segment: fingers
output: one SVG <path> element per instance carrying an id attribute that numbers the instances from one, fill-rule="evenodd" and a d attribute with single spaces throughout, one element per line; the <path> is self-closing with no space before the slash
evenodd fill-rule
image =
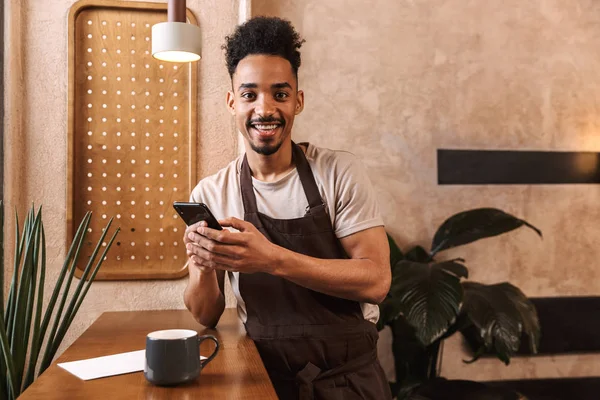
<path id="1" fill-rule="evenodd" d="M 205 242 L 207 242 L 206 247 L 197 244 L 191 243 L 186 245 L 186 250 L 188 257 L 194 255 L 206 260 L 210 260 L 220 262 L 230 263 L 240 258 L 234 253 L 234 250 L 229 250 L 229 246 L 215 244 L 215 242 L 211 242 L 210 240 L 204 239 Z"/>
<path id="2" fill-rule="evenodd" d="M 205 268 L 213 268 L 229 270 L 236 264 L 236 260 L 229 257 L 213 253 L 202 248 L 196 245 L 188 245 L 187 254 L 191 263 L 198 267 Z"/>
<path id="3" fill-rule="evenodd" d="M 199 221 L 198 223 L 188 226 L 185 231 L 183 238 L 184 243 L 186 244 L 190 242 L 191 240 L 188 235 L 192 232 L 197 232 L 198 228 L 203 227 L 207 225 L 205 221 Z"/>
<path id="4" fill-rule="evenodd" d="M 185 244 L 188 251 L 194 251 L 199 248 L 203 249 L 209 252 L 236 259 L 239 258 L 239 255 L 241 248 L 235 245 L 222 243 L 218 241 L 210 239 L 197 233 L 191 232 L 188 235 L 188 243 Z"/>
<path id="5" fill-rule="evenodd" d="M 198 227 L 196 231 L 198 235 L 223 244 L 232 245 L 241 245 L 245 244 L 247 239 L 245 234 L 240 232 L 231 232 L 225 229 L 223 230 L 216 230 L 206 227 Z M 188 236 L 189 240 L 194 240 L 198 237 L 194 236 Z"/>
<path id="6" fill-rule="evenodd" d="M 244 232 L 254 230 L 254 225 L 248 222 L 234 217 L 230 217 L 219 221 L 222 227 L 231 227 L 241 232 Z"/>
<path id="7" fill-rule="evenodd" d="M 212 268 L 202 264 L 201 260 L 194 256 L 190 256 L 189 259 L 188 266 L 191 270 L 192 268 L 197 269 L 203 272 L 209 272 L 215 269 Z"/>
<path id="8" fill-rule="evenodd" d="M 224 264 L 220 264 L 213 262 L 200 259 L 196 256 L 189 257 L 189 268 L 196 268 L 204 272 L 209 272 L 216 269 L 219 270 L 237 272 L 238 270 L 237 268 Z"/>

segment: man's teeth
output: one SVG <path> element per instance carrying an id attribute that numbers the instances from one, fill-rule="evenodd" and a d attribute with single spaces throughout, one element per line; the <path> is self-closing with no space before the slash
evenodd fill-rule
<path id="1" fill-rule="evenodd" d="M 255 128 L 262 130 L 272 130 L 278 127 L 279 126 L 274 124 L 272 125 L 255 125 L 254 124 Z"/>

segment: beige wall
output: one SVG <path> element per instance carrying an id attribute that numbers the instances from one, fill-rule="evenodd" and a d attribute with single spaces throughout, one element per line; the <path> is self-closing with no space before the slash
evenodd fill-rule
<path id="1" fill-rule="evenodd" d="M 6 0 L 5 76 L 6 88 L 5 190 L 6 210 L 12 214 L 13 207 L 17 207 L 22 215 L 32 202 L 44 205 L 44 222 L 48 244 L 49 281 L 54 282 L 64 259 L 66 194 L 67 104 L 67 20 L 69 9 L 75 2 L 70 0 Z M 204 41 L 202 59 L 199 65 L 199 128 L 198 177 L 211 174 L 227 164 L 237 153 L 237 137 L 234 133 L 231 119 L 225 107 L 225 93 L 230 83 L 220 47 L 224 38 L 238 22 L 238 0 L 187 0 L 187 6 L 197 17 Z M 187 279 L 173 281 L 101 282 L 94 283 L 67 336 L 59 353 L 78 336 L 104 311 L 184 308 L 182 295 Z M 12 235 L 14 222 L 12 215 L 5 231 Z M 12 240 L 6 247 L 12 248 Z"/>
<path id="2" fill-rule="evenodd" d="M 306 93 L 306 108 L 295 124 L 294 138 L 354 152 L 366 163 L 376 188 L 387 227 L 404 249 L 417 243 L 427 246 L 438 224 L 453 213 L 470 208 L 485 206 L 501 208 L 533 223 L 545 233 L 543 241 L 530 231 L 518 231 L 505 237 L 488 239 L 447 255 L 465 257 L 472 279 L 488 283 L 509 280 L 531 296 L 600 294 L 597 267 L 600 213 L 598 185 L 441 187 L 436 184 L 436 148 L 575 150 L 600 151 L 600 81 L 597 74 L 600 69 L 600 8 L 596 2 L 550 0 L 486 2 L 466 0 L 380 1 L 352 0 L 254 0 L 253 15 L 276 15 L 290 19 L 308 41 L 303 45 L 300 84 Z M 514 360 L 509 368 L 494 360 L 482 360 L 470 366 L 463 365 L 458 342 L 445 347 L 443 374 L 449 378 L 488 379 L 528 376 L 600 375 L 599 357 L 545 357 L 534 360 Z"/>
<path id="3" fill-rule="evenodd" d="M 308 40 L 302 51 L 301 85 L 306 93 L 306 109 L 296 122 L 295 139 L 352 151 L 366 163 L 378 194 L 387 227 L 403 247 L 428 243 L 437 226 L 450 214 L 472 207 L 496 206 L 530 221 L 544 231 L 543 242 L 529 231 L 518 231 L 504 238 L 493 238 L 447 255 L 465 257 L 474 280 L 491 283 L 508 279 L 530 295 L 599 294 L 600 284 L 596 271 L 600 186 L 437 187 L 435 152 L 440 147 L 471 148 L 574 150 L 600 150 L 598 115 L 600 55 L 600 8 L 594 2 L 581 0 L 566 2 L 556 0 L 485 2 L 462 0 L 382 1 L 350 0 L 253 0 L 253 15 L 267 14 L 288 17 Z M 55 276 L 64 255 L 66 188 L 67 15 L 71 0 L 6 0 L 6 126 L 5 154 L 7 210 L 24 209 L 32 202 L 44 205 L 50 264 Z M 239 1 L 188 0 L 187 4 L 199 20 L 204 40 L 203 58 L 199 65 L 199 177 L 216 171 L 236 155 L 236 138 L 222 99 L 229 82 L 220 48 L 223 38 L 238 21 Z M 182 296 L 185 280 L 142 282 L 95 282 L 66 340 L 67 345 L 103 311 L 183 307 Z M 546 357 L 535 360 L 515 360 L 508 369 L 498 362 L 485 360 L 470 366 L 462 365 L 458 342 L 445 347 L 444 376 L 492 380 L 500 377 L 600 375 L 600 364 L 595 357 Z M 382 356 L 389 355 L 384 335 Z"/>

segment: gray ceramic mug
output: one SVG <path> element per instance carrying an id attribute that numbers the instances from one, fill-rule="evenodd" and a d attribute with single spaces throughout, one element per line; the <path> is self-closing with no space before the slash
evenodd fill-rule
<path id="1" fill-rule="evenodd" d="M 209 335 L 198 336 L 197 331 L 180 329 L 171 329 L 152 332 L 147 335 L 144 374 L 148 381 L 156 385 L 163 385 L 167 386 L 180 384 L 195 380 L 199 375 L 202 369 L 217 355 L 219 348 L 219 343 L 216 337 Z M 208 358 L 201 360 L 199 354 L 200 343 L 207 339 L 214 341 L 216 348 Z"/>

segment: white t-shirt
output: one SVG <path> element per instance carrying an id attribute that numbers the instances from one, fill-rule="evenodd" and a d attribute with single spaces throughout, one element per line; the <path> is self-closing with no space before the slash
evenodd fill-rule
<path id="1" fill-rule="evenodd" d="M 384 225 L 381 217 L 372 186 L 362 163 L 352 153 L 321 148 L 309 144 L 306 150 L 306 157 L 311 168 L 321 196 L 324 202 L 336 236 L 342 238 L 366 229 Z M 243 157 L 242 155 L 214 175 L 202 179 L 191 193 L 190 201 L 204 203 L 209 207 L 217 219 L 234 217 L 244 220 L 244 212 L 241 194 L 240 173 Z M 291 219 L 303 217 L 308 209 L 308 202 L 296 169 L 295 168 L 275 182 L 265 182 L 252 178 L 258 211 L 274 219 Z M 239 290 L 239 273 L 230 273 L 229 277 L 238 305 L 238 312 L 242 321 L 246 321 L 246 309 Z M 366 303 L 361 304 L 364 318 L 375 323 L 379 317 L 379 309 L 377 305 Z"/>

